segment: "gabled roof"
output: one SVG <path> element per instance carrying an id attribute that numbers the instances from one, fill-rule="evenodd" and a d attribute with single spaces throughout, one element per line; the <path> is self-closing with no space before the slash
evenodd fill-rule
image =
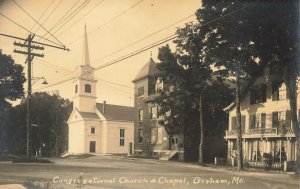
<path id="1" fill-rule="evenodd" d="M 244 87 L 240 89 L 240 101 L 245 97 L 253 85 L 257 79 L 257 77 L 254 77 L 250 79 Z M 234 107 L 235 109 L 236 104 L 235 99 L 233 102 L 228 105 L 228 106 L 223 109 L 223 111 L 229 111 L 233 109 Z"/>
<path id="2" fill-rule="evenodd" d="M 84 112 L 80 112 L 78 111 L 80 115 L 83 119 L 100 119 L 98 115 L 96 113 Z"/>
<path id="3" fill-rule="evenodd" d="M 133 121 L 135 120 L 135 116 L 134 109 L 133 107 L 124 106 L 108 104 L 105 104 L 105 112 L 103 112 L 103 103 L 97 103 L 96 106 L 97 110 L 107 119 L 105 120 L 122 121 Z"/>
<path id="4" fill-rule="evenodd" d="M 141 69 L 135 78 L 132 82 L 135 82 L 142 79 L 147 77 L 151 75 L 154 75 L 159 72 L 158 71 L 156 67 L 156 63 L 154 62 L 152 58 L 150 58 L 150 59 Z"/>

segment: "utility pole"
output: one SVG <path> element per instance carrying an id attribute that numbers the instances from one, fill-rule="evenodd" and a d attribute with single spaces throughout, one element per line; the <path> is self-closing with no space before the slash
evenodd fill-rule
<path id="1" fill-rule="evenodd" d="M 43 56 L 45 55 L 32 52 L 32 50 L 44 50 L 44 47 L 42 46 L 33 45 L 32 42 L 34 35 L 30 34 L 29 34 L 27 40 L 26 38 L 25 43 L 22 43 L 14 42 L 15 47 L 16 46 L 25 47 L 26 49 L 26 51 L 24 51 L 14 50 L 15 53 L 18 53 L 27 55 L 27 58 L 25 64 L 27 61 L 27 80 L 28 84 L 27 97 L 27 123 L 26 130 L 27 128 L 26 141 L 26 154 L 28 158 L 30 158 L 32 154 L 31 153 L 31 139 L 30 135 L 31 119 L 30 115 L 31 93 L 31 87 L 32 89 L 31 82 L 31 64 L 34 57 L 34 56 L 41 57 L 45 57 Z"/>

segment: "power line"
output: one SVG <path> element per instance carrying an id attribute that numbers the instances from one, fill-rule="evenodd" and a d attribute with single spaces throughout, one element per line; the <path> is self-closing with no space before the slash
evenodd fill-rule
<path id="1" fill-rule="evenodd" d="M 62 42 L 61 42 L 53 35 L 43 26 L 34 18 L 24 9 L 14 0 L 12 0 L 19 8 L 33 20 L 41 27 L 48 33 L 59 43 L 61 43 L 59 44 L 63 47 L 65 47 Z"/>
<path id="2" fill-rule="evenodd" d="M 32 41 L 30 42 L 46 46 L 60 49 L 69 51 L 69 49 L 64 47 L 51 45 L 49 44 L 42 43 L 37 41 Z M 0 36 L 3 36 L 12 38 L 21 40 L 26 41 L 28 40 L 20 37 L 19 37 L 6 34 L 0 33 Z M 32 33 L 32 34 L 36 35 L 33 33 Z M 1 12 L 0 14 L 1 16 Z"/>
<path id="3" fill-rule="evenodd" d="M 54 24 L 50 29 L 51 32 L 55 27 L 59 26 L 58 25 L 64 18 L 74 7 L 75 6 L 81 1 L 79 0 L 74 4 L 73 5 L 60 19 L 55 22 L 57 23 L 54 23 Z M 47 33 L 43 35 L 43 36 L 47 35 Z"/>
<path id="4" fill-rule="evenodd" d="M 169 41 L 178 37 L 176 35 L 175 37 L 167 39 L 168 40 L 162 40 L 162 42 L 158 43 L 153 43 L 156 45 L 149 45 L 147 48 L 143 48 L 139 51 L 135 51 L 134 53 L 130 53 L 129 55 L 121 57 L 116 60 L 109 62 L 94 69 L 96 71 L 100 69 L 104 68 L 117 63 L 127 59 L 131 57 L 141 53 L 154 47 Z M 70 81 L 76 79 L 77 79 L 78 76 L 74 76 L 53 84 L 36 90 L 40 90 L 55 86 L 65 82 Z"/>
<path id="5" fill-rule="evenodd" d="M 94 69 L 96 71 L 103 68 L 107 67 L 122 61 L 132 57 L 145 51 L 157 46 L 165 43 L 178 37 L 177 35 L 173 35 L 159 41 L 140 49 L 126 55 L 115 60 L 109 62 Z M 255 4 L 253 3 L 247 6 L 243 7 L 242 7 L 236 10 L 219 17 L 220 18 L 213 19 L 201 25 L 200 28 L 207 25 L 224 18 L 228 16 L 240 11 L 243 9 L 249 8 L 251 6 Z M 68 78 L 57 83 L 55 83 L 49 86 L 38 89 L 39 90 L 40 90 L 55 86 L 68 81 L 73 80 L 78 78 L 76 77 L 71 77 L 73 78 Z M 87 73 L 83 75 L 90 74 L 88 73 Z"/>
<path id="6" fill-rule="evenodd" d="M 134 42 L 129 45 L 119 49 L 105 56 L 100 58 L 100 59 L 108 57 L 116 53 L 123 51 L 123 50 L 136 44 L 154 35 L 171 27 L 189 18 L 196 15 L 193 14 L 191 15 L 190 15 L 184 18 L 177 21 L 176 22 L 169 25 L 168 26 L 161 29 L 146 36 Z"/>
<path id="7" fill-rule="evenodd" d="M 43 12 L 39 18 L 38 17 L 38 22 L 39 22 L 48 10 L 54 2 L 56 0 L 52 0 L 47 7 Z M 36 23 L 34 23 L 34 25 L 29 29 L 32 30 L 33 30 L 33 29 L 36 25 Z"/>
<path id="8" fill-rule="evenodd" d="M 33 34 L 38 37 L 43 39 L 54 44 L 61 46 L 61 45 L 57 43 L 43 37 L 39 35 L 34 33 L 28 29 L 23 26 L 19 24 L 15 21 L 8 17 L 2 13 L 0 11 L 0 15 L 2 16 L 16 25 L 20 27 L 26 31 Z M 4 34 L 0 34 L 1 35 L 8 37 L 10 37 L 17 38 L 10 35 Z M 18 38 L 21 39 L 23 38 Z M 37 43 L 36 41 L 35 43 Z"/>
<path id="9" fill-rule="evenodd" d="M 56 30 L 54 33 L 56 33 L 61 30 L 63 26 L 64 26 L 71 20 L 85 7 L 86 7 L 91 0 L 87 0 L 85 4 L 82 4 L 82 6 L 78 8 L 76 12 L 73 12 L 75 13 L 64 22 L 62 27 L 60 27 L 57 29 Z"/>
<path id="10" fill-rule="evenodd" d="M 56 28 L 56 29 L 53 33 L 55 34 L 56 33 L 60 30 L 73 18 L 87 5 L 90 1 L 91 0 L 85 0 L 80 6 L 71 13 L 64 19 L 62 21 Z M 62 27 L 57 27 L 60 26 Z"/>
<path id="11" fill-rule="evenodd" d="M 78 19 L 74 22 L 67 28 L 61 32 L 57 34 L 58 36 L 70 29 L 72 27 L 82 19 L 83 18 L 80 18 Z M 104 2 L 104 0 L 101 1 L 88 11 L 84 16 L 86 16 L 91 13 L 94 9 Z"/>
<path id="12" fill-rule="evenodd" d="M 119 17 L 124 14 L 129 10 L 133 8 L 139 4 L 143 1 L 145 0 L 140 0 L 140 1 L 136 3 L 130 7 L 123 11 L 119 14 L 115 16 L 103 24 L 99 26 L 95 29 L 87 33 L 89 34 L 103 27 Z M 80 37 L 68 43 L 67 44 L 69 45 L 77 41 L 83 37 L 83 36 Z"/>
<path id="13" fill-rule="evenodd" d="M 64 0 L 60 0 L 48 15 L 41 24 L 43 24 L 48 20 L 51 15 L 52 17 L 52 15 L 57 9 L 62 2 Z"/>

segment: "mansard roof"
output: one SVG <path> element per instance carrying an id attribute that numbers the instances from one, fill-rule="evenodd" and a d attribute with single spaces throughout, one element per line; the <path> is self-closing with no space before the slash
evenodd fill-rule
<path id="1" fill-rule="evenodd" d="M 136 82 L 137 81 L 145 78 L 149 76 L 154 75 L 158 73 L 158 69 L 156 68 L 156 64 L 151 57 L 150 59 L 141 69 L 135 78 L 132 82 Z"/>

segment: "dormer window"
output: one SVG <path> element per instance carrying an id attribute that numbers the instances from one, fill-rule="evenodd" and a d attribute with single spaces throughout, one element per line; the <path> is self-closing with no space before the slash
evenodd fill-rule
<path id="1" fill-rule="evenodd" d="M 155 91 L 162 91 L 163 89 L 163 82 L 161 78 L 158 78 L 156 82 L 155 89 Z"/>
<path id="2" fill-rule="evenodd" d="M 274 81 L 272 84 L 272 100 L 274 101 L 283 100 L 287 99 L 287 91 L 285 83 L 281 81 Z"/>
<path id="3" fill-rule="evenodd" d="M 250 92 L 250 104 L 255 104 L 262 103 L 266 102 L 266 85 L 258 85 L 260 86 L 255 86 L 255 88 L 251 89 Z"/>
<path id="4" fill-rule="evenodd" d="M 85 93 L 91 93 L 91 85 L 87 84 L 85 84 Z"/>
<path id="5" fill-rule="evenodd" d="M 78 85 L 75 85 L 75 94 L 78 93 Z"/>

